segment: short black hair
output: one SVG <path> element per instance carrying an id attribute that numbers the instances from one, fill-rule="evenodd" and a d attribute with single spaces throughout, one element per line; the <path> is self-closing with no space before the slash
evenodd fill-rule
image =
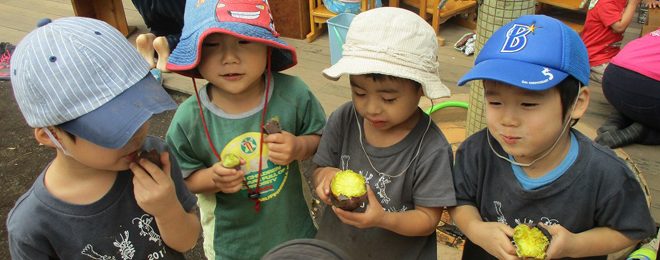
<path id="1" fill-rule="evenodd" d="M 373 81 L 378 82 L 382 81 L 386 79 L 393 80 L 402 80 L 411 82 L 413 86 L 417 88 L 421 88 L 421 83 L 418 82 L 410 79 L 398 77 L 396 76 L 382 74 L 376 73 L 371 73 L 367 74 L 363 75 L 366 76 L 372 79 Z"/>
<path id="2" fill-rule="evenodd" d="M 569 113 L 577 96 L 579 92 L 581 85 L 577 79 L 572 76 L 568 76 L 568 77 L 559 83 L 555 86 L 558 90 L 560 95 L 562 107 L 562 118 L 566 117 L 567 113 Z M 575 118 L 571 125 L 575 125 L 580 118 Z"/>

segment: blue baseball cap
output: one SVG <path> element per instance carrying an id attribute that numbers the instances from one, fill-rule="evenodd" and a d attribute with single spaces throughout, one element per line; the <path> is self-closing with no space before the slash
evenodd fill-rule
<path id="1" fill-rule="evenodd" d="M 114 149 L 123 147 L 152 115 L 176 108 L 176 104 L 169 95 L 150 73 L 150 67 L 144 59 L 119 31 L 103 21 L 81 17 L 68 17 L 55 20 L 42 20 L 39 27 L 25 36 L 17 46 L 11 60 L 11 80 L 15 97 L 23 115 L 30 126 L 36 128 L 58 126 L 70 133 L 101 146 Z"/>
<path id="2" fill-rule="evenodd" d="M 284 70 L 293 66 L 297 63 L 295 48 L 288 45 L 281 39 L 275 29 L 271 12 L 267 0 L 214 0 L 198 1 L 186 1 L 184 16 L 184 24 L 180 40 L 168 59 L 167 69 L 186 76 L 202 78 L 196 69 L 200 61 L 202 43 L 206 37 L 214 33 L 226 34 L 249 41 L 261 43 L 272 47 L 271 60 L 271 70 L 276 71 Z"/>
<path id="3" fill-rule="evenodd" d="M 490 37 L 481 50 L 475 61 L 475 66 L 457 82 L 460 87 L 470 80 L 493 80 L 530 90 L 545 90 L 555 86 L 570 75 L 586 86 L 589 82 L 590 67 L 586 47 L 577 33 L 559 20 L 543 15 L 526 15 L 518 18 L 501 27 Z"/>

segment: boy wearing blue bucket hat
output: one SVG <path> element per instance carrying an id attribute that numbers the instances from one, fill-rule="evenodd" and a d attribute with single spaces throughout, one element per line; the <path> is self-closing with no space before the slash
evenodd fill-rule
<path id="1" fill-rule="evenodd" d="M 309 158 L 316 150 L 325 121 L 325 115 L 320 104 L 303 81 L 296 77 L 277 73 L 296 64 L 295 50 L 280 39 L 275 29 L 267 1 L 259 0 L 187 1 L 182 37 L 169 59 L 168 70 L 195 78 L 204 78 L 209 82 L 192 97 L 182 103 L 174 116 L 167 134 L 167 140 L 179 162 L 187 185 L 199 197 L 203 227 L 205 255 L 210 259 L 258 259 L 275 246 L 291 239 L 313 237 L 316 232 L 303 196 L 300 172 L 297 161 Z M 276 117 L 282 132 L 271 132 L 267 122 Z M 241 164 L 231 166 L 229 155 Z"/>
<path id="2" fill-rule="evenodd" d="M 28 124 L 35 129 L 34 134 L 38 142 L 56 150 L 56 157 L 37 178 L 30 190 L 21 197 L 9 214 L 7 224 L 11 259 L 147 259 L 154 256 L 170 259 L 183 259 L 183 252 L 195 247 L 200 230 L 199 220 L 195 213 L 196 199 L 186 188 L 174 158 L 169 156 L 164 142 L 154 137 L 148 137 L 149 119 L 152 115 L 174 109 L 177 105 L 149 73 L 149 66 L 118 30 L 104 22 L 90 18 L 73 17 L 39 22 L 41 26 L 27 35 L 18 45 L 11 62 L 11 80 L 16 100 Z M 161 166 L 142 158 L 143 151 L 155 153 L 153 161 L 160 161 Z"/>
<path id="3" fill-rule="evenodd" d="M 453 159 L 451 147 L 438 127 L 418 106 L 422 95 L 434 99 L 450 95 L 449 91 L 440 80 L 437 38 L 433 28 L 419 16 L 405 9 L 382 7 L 361 13 L 354 18 L 348 30 L 341 60 L 323 71 L 324 76 L 334 81 L 344 75 L 348 76 L 351 84 L 352 100 L 341 106 L 330 116 L 318 150 L 313 160 L 319 167 L 312 176 L 318 197 L 328 204 L 320 218 L 317 238 L 335 244 L 353 259 L 437 259 L 435 230 L 440 218 L 443 207 L 453 206 L 455 202 L 451 171 Z M 353 212 L 332 206 L 330 184 L 340 170 L 353 170 L 367 180 L 367 204 Z"/>
<path id="4" fill-rule="evenodd" d="M 596 144 L 586 136 L 571 127 L 585 114 L 589 101 L 589 63 L 586 50 L 578 35 L 571 29 L 556 19 L 540 15 L 521 16 L 497 30 L 486 43 L 476 59 L 474 67 L 458 81 L 460 86 L 471 80 L 483 80 L 486 104 L 487 128 L 469 137 L 458 149 L 454 169 L 454 179 L 458 207 L 450 210 L 453 219 L 468 238 L 463 254 L 463 259 L 516 259 L 525 251 L 512 244 L 513 228 L 521 224 L 531 224 L 547 231 L 550 242 L 548 248 L 543 248 L 533 257 L 549 259 L 569 257 L 574 258 L 606 259 L 606 255 L 632 245 L 654 233 L 654 222 L 650 215 L 641 186 L 627 165 L 608 149 Z"/>

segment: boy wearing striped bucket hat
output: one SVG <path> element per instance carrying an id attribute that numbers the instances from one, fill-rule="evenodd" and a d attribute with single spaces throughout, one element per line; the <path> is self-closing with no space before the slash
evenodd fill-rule
<path id="1" fill-rule="evenodd" d="M 200 232 L 200 225 L 196 212 L 196 198 L 186 188 L 174 158 L 169 156 L 166 145 L 161 139 L 147 136 L 150 116 L 176 108 L 176 104 L 149 72 L 149 66 L 119 31 L 102 21 L 78 16 L 53 20 L 42 20 L 41 26 L 24 37 L 15 50 L 11 63 L 11 80 L 16 100 L 28 124 L 33 128 L 38 142 L 56 150 L 56 157 L 37 178 L 30 190 L 21 197 L 9 214 L 7 224 L 11 259 L 146 259 L 154 257 L 170 259 L 184 259 L 182 253 L 194 247 Z M 154 163 L 141 157 L 148 151 Z"/>
<path id="2" fill-rule="evenodd" d="M 458 81 L 460 86 L 471 80 L 484 80 L 487 128 L 468 137 L 457 150 L 454 168 L 454 180 L 458 207 L 449 210 L 453 220 L 468 239 L 463 252 L 463 259 L 517 259 L 521 257 L 540 259 L 574 258 L 607 259 L 607 255 L 630 246 L 654 234 L 655 227 L 640 184 L 628 166 L 609 149 L 594 143 L 591 139 L 572 127 L 586 112 L 589 101 L 589 62 L 586 49 L 578 34 L 559 20 L 544 15 L 526 15 L 506 24 L 495 32 L 481 50 L 472 69 Z M 530 250 L 524 246 L 531 244 L 524 239 L 512 244 L 511 238 L 524 237 L 524 224 L 547 231 L 546 235 L 540 235 Z"/>
<path id="3" fill-rule="evenodd" d="M 316 188 L 316 194 L 327 204 L 332 205 L 330 188 L 333 178 L 342 170 L 351 170 L 366 178 L 368 203 L 353 212 L 328 206 L 320 219 L 317 238 L 334 244 L 349 255 L 350 259 L 437 259 L 435 230 L 441 216 L 442 208 L 455 205 L 455 200 L 451 174 L 453 161 L 451 147 L 438 127 L 418 106 L 422 95 L 432 99 L 449 96 L 449 89 L 440 81 L 437 37 L 433 28 L 419 16 L 405 9 L 381 7 L 358 14 L 350 24 L 343 49 L 343 55 L 338 62 L 323 71 L 324 76 L 334 81 L 346 74 L 351 83 L 352 100 L 341 106 L 330 116 L 318 150 L 313 160 L 319 167 L 311 177 Z"/>
<path id="4" fill-rule="evenodd" d="M 303 196 L 300 172 L 297 161 L 309 158 L 316 150 L 325 121 L 325 114 L 320 104 L 303 81 L 296 77 L 277 72 L 296 65 L 295 49 L 281 40 L 275 29 L 267 0 L 207 0 L 203 1 L 187 1 L 181 40 L 170 56 L 167 69 L 192 78 L 202 78 L 208 81 L 196 94 L 181 104 L 172 121 L 166 138 L 178 160 L 188 187 L 198 195 L 203 227 L 205 255 L 210 259 L 258 259 L 273 247 L 291 239 L 313 237 L 316 232 Z M 279 124 L 280 131 L 273 131 L 268 125 Z"/>

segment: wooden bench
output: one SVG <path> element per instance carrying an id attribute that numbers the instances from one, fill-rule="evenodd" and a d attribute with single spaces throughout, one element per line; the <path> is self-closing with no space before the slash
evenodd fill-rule
<path id="1" fill-rule="evenodd" d="M 589 0 L 583 1 L 585 0 L 537 0 L 537 3 L 541 4 L 554 6 L 569 10 L 578 11 L 587 8 Z"/>
<path id="2" fill-rule="evenodd" d="M 309 0 L 309 8 L 310 32 L 305 37 L 307 42 L 311 42 L 315 40 L 322 31 L 323 30 L 323 26 L 327 21 L 329 19 L 337 15 L 337 14 L 330 11 L 325 7 L 322 0 Z M 361 11 L 366 11 L 369 7 L 373 8 L 375 5 L 375 0 L 361 0 Z"/>
<path id="3" fill-rule="evenodd" d="M 536 13 L 542 14 L 546 14 L 560 20 L 579 34 L 582 32 L 584 25 L 584 21 L 590 0 L 537 0 L 538 5 Z M 549 13 L 550 9 L 560 9 L 568 11 L 561 14 L 553 13 Z M 547 8 L 552 7 L 554 8 Z"/>
<path id="4" fill-rule="evenodd" d="M 440 8 L 438 8 L 442 0 L 403 0 L 404 3 L 418 9 L 419 10 L 419 14 L 422 18 L 427 19 L 427 14 L 432 14 L 432 19 L 431 24 L 438 35 L 438 40 L 440 45 L 444 45 L 445 39 L 439 35 L 439 28 L 442 23 L 455 16 L 463 14 L 467 14 L 466 18 L 460 20 L 458 24 L 473 30 L 476 28 L 476 10 L 477 4 L 476 0 L 446 0 L 445 4 Z M 390 0 L 390 6 L 398 6 L 400 0 Z M 420 6 L 424 6 L 427 8 L 420 8 Z"/>
<path id="5" fill-rule="evenodd" d="M 75 15 L 77 16 L 93 18 L 104 21 L 112 26 L 122 33 L 124 36 L 128 37 L 136 29 L 135 26 L 128 26 L 122 2 L 122 0 L 71 0 Z"/>

